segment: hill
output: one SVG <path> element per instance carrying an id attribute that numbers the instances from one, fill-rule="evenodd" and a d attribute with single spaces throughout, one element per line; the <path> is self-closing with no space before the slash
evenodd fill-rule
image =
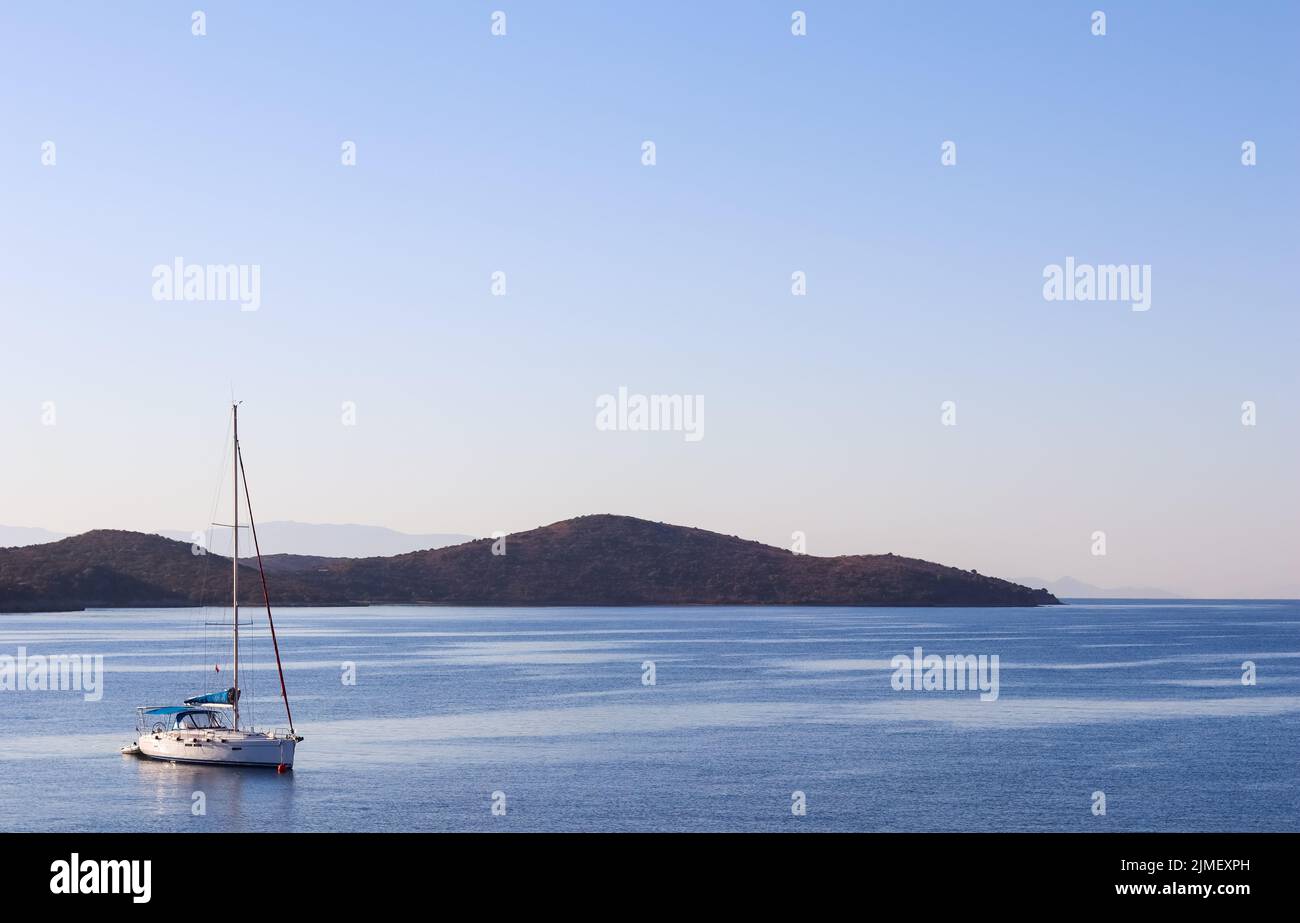
<path id="1" fill-rule="evenodd" d="M 493 539 L 387 557 L 347 559 L 289 555 L 270 556 L 265 560 L 274 605 L 452 604 L 467 605 L 684 605 L 1021 606 L 1058 603 L 1052 594 L 972 572 L 890 554 L 814 557 L 710 531 L 612 515 L 578 517 L 506 537 L 504 555 L 493 554 Z M 44 545 L 0 550 L 0 611 L 48 611 L 98 607 L 218 605 L 229 597 L 230 561 L 215 554 L 194 556 L 189 545 L 159 536 L 101 530 Z M 241 602 L 261 603 L 261 589 L 255 566 L 241 563 Z"/>

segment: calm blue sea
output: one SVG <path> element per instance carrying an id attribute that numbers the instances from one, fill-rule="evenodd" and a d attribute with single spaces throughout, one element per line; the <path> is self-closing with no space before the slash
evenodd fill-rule
<path id="1" fill-rule="evenodd" d="M 77 692 L 0 691 L 0 826 L 17 831 L 575 831 L 1300 830 L 1300 603 L 1108 601 L 1038 609 L 657 608 L 605 609 L 411 608 L 280 610 L 277 621 L 300 744 L 295 772 L 201 768 L 122 757 L 117 750 L 132 739 L 136 704 L 166 704 L 225 683 L 213 668 L 229 658 L 218 610 L 111 610 L 69 614 L 0 616 L 0 654 L 104 654 L 104 698 L 89 703 Z M 999 655 L 999 696 L 988 703 L 969 691 L 894 691 L 889 660 L 918 646 L 927 654 Z M 284 725 L 266 631 L 250 629 L 249 703 L 260 725 Z M 1246 660 L 1256 664 L 1257 685 L 1241 684 Z M 1106 815 L 1093 814 L 1094 792 L 1105 792 Z M 795 791 L 804 793 L 806 815 L 791 813 Z M 505 815 L 492 813 L 493 792 L 504 793 Z M 207 813 L 192 813 L 198 791 Z"/>

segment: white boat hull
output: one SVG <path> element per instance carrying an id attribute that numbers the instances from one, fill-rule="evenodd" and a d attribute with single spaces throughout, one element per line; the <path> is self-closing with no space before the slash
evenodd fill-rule
<path id="1" fill-rule="evenodd" d="M 173 730 L 140 735 L 136 743 L 140 756 L 165 761 L 233 766 L 253 766 L 290 769 L 293 765 L 296 740 L 292 737 L 245 731 L 203 732 Z"/>

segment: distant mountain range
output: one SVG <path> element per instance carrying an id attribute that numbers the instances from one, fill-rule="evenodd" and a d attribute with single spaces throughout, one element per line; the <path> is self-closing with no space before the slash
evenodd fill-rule
<path id="1" fill-rule="evenodd" d="M 67 537 L 66 534 L 53 532 L 42 528 L 21 527 L 0 525 L 0 548 L 33 545 L 55 541 Z"/>
<path id="2" fill-rule="evenodd" d="M 290 521 L 271 521 L 257 526 L 258 538 L 263 555 L 286 554 L 348 558 L 388 556 L 458 544 L 474 539 L 471 535 L 446 533 L 416 534 L 405 533 L 382 527 L 351 524 L 313 524 Z M 213 544 L 208 550 L 221 554 L 230 555 L 229 529 L 215 529 L 211 532 Z M 163 530 L 159 534 L 189 543 L 192 533 L 177 530 Z M 252 555 L 251 542 L 246 533 L 241 536 L 241 557 Z"/>
<path id="3" fill-rule="evenodd" d="M 280 605 L 450 604 L 471 605 L 672 605 L 1027 606 L 1059 603 L 1051 593 L 968 571 L 894 555 L 814 557 L 718 533 L 621 516 L 595 514 L 507 536 L 503 549 L 490 539 L 384 557 L 342 558 L 314 555 L 268 555 L 265 560 L 273 603 Z M 230 598 L 230 562 L 215 553 L 195 555 L 189 542 L 133 532 L 100 530 L 46 544 L 0 550 L 0 611 L 61 611 L 87 608 L 222 605 Z M 240 564 L 241 603 L 259 603 L 261 590 L 254 564 Z"/>
<path id="4" fill-rule="evenodd" d="M 1019 581 L 1028 585 L 1045 588 L 1060 598 L 1111 598 L 1134 599 L 1179 599 L 1183 597 L 1163 589 L 1140 586 L 1128 586 L 1112 588 L 1097 587 L 1069 576 L 1049 582 L 1039 579 L 1023 579 Z"/>
<path id="5" fill-rule="evenodd" d="M 471 540 L 475 536 L 449 533 L 411 534 L 376 526 L 349 524 L 314 524 L 289 521 L 270 521 L 258 525 L 258 538 L 263 554 L 291 554 L 349 558 L 387 556 L 457 544 Z M 44 529 L 0 526 L 0 548 L 52 542 L 69 536 Z M 211 551 L 229 556 L 231 547 L 229 530 L 217 528 L 210 531 Z M 190 544 L 193 533 L 185 530 L 160 530 L 157 534 Z M 252 544 L 246 533 L 241 536 L 241 557 L 253 555 Z"/>

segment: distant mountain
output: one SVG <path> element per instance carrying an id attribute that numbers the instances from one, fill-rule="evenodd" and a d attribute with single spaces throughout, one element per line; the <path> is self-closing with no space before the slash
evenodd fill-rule
<path id="1" fill-rule="evenodd" d="M 905 606 L 1023 606 L 1058 603 L 1052 594 L 968 571 L 892 555 L 814 557 L 708 531 L 612 515 L 579 517 L 506 537 L 504 555 L 493 554 L 493 539 L 388 557 L 351 559 L 276 554 L 266 559 L 272 601 L 280 605 L 436 604 L 489 605 L 646 605 L 663 604 Z M 0 611 L 39 611 L 105 607 L 177 606 L 220 603 L 229 596 L 229 560 L 215 554 L 193 555 L 190 544 L 155 535 L 101 530 L 43 545 L 0 550 Z M 241 564 L 241 601 L 259 602 L 261 591 L 254 566 Z"/>
<path id="2" fill-rule="evenodd" d="M 347 524 L 317 524 L 288 521 L 271 521 L 258 525 L 258 538 L 264 554 L 282 554 L 345 558 L 388 556 L 458 544 L 472 540 L 474 536 L 455 533 L 410 534 L 378 526 Z M 0 548 L 27 546 L 57 541 L 69 536 L 43 529 L 0 525 Z M 229 556 L 231 548 L 229 530 L 219 529 L 211 530 L 212 552 Z M 155 534 L 190 544 L 193 532 L 181 530 L 161 530 Z M 245 531 L 241 538 L 241 558 L 255 554 Z"/>
<path id="3" fill-rule="evenodd" d="M 410 534 L 378 526 L 347 524 L 318 524 L 287 521 L 269 521 L 258 525 L 258 538 L 263 554 L 286 554 L 349 558 L 388 556 L 457 544 L 471 540 L 475 536 L 459 534 Z M 228 556 L 231 549 L 229 530 L 213 529 L 210 551 Z M 162 530 L 157 534 L 188 543 L 192 542 L 192 533 L 180 530 Z M 252 543 L 245 532 L 241 537 L 241 557 L 253 555 Z"/>
<path id="4" fill-rule="evenodd" d="M 56 541 L 68 536 L 40 528 L 10 526 L 0 525 L 0 548 L 33 545 Z"/>
<path id="5" fill-rule="evenodd" d="M 1038 579 L 1020 581 L 1028 585 L 1044 587 L 1059 598 L 1116 598 L 1139 599 L 1178 599 L 1183 597 L 1159 588 L 1136 586 L 1105 588 L 1089 584 L 1068 576 L 1053 581 L 1045 581 Z"/>

